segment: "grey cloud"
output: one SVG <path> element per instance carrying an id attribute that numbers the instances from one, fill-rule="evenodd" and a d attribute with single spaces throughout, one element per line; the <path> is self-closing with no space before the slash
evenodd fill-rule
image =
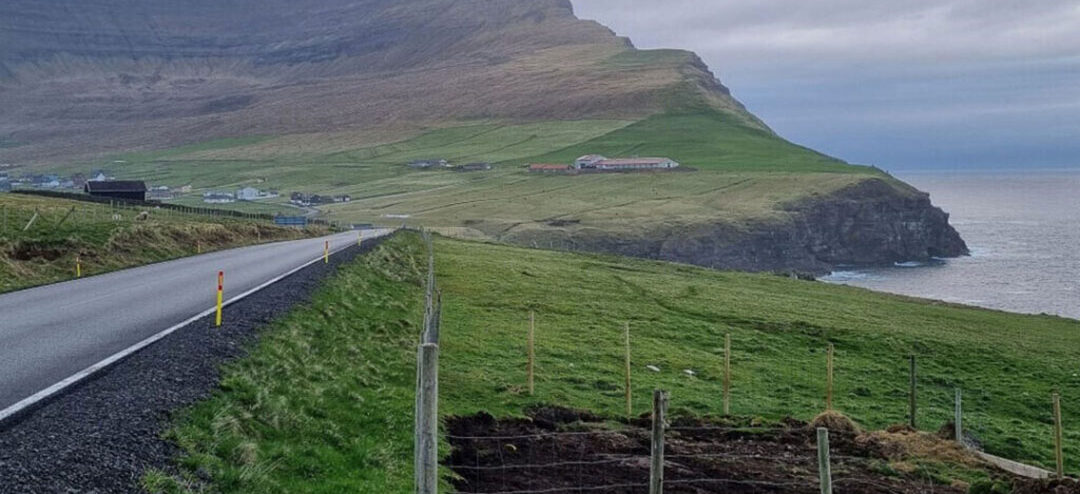
<path id="1" fill-rule="evenodd" d="M 1080 164 L 1080 33 L 1080 1 L 956 0 L 719 0 L 574 0 L 578 15 L 596 20 L 633 39 L 642 48 L 684 48 L 698 52 L 740 99 L 786 137 L 849 160 L 901 167 L 924 165 L 1001 164 Z"/>

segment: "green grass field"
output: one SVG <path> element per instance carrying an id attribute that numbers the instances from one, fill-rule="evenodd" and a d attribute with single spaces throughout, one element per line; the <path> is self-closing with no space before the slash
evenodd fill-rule
<path id="1" fill-rule="evenodd" d="M 267 222 L 179 213 L 174 211 L 141 207 L 114 208 L 110 205 L 16 194 L 0 194 L 0 293 L 70 279 L 76 277 L 76 258 L 80 261 L 83 276 L 87 276 L 205 252 L 265 242 L 301 238 L 326 232 L 322 227 L 305 231 L 275 227 Z M 142 211 L 150 216 L 145 220 L 135 220 Z"/>
<path id="2" fill-rule="evenodd" d="M 566 404 L 617 416 L 622 413 L 622 327 L 630 321 L 632 331 L 636 411 L 647 412 L 652 388 L 670 389 L 673 409 L 701 415 L 717 415 L 720 409 L 723 337 L 730 332 L 733 340 L 733 413 L 776 419 L 788 415 L 807 420 L 825 408 L 825 349 L 830 342 L 836 346 L 836 407 L 870 429 L 906 422 L 908 355 L 916 354 L 920 369 L 920 426 L 935 431 L 952 418 L 954 387 L 963 388 L 966 398 L 965 426 L 993 453 L 1020 461 L 1052 466 L 1051 389 L 1062 390 L 1066 417 L 1080 411 L 1080 375 L 1075 363 L 1080 355 L 1080 322 L 1054 317 L 1026 316 L 874 293 L 855 288 L 762 275 L 721 272 L 687 266 L 612 257 L 580 255 L 447 240 L 437 242 L 437 261 L 444 302 L 441 384 L 451 391 L 442 399 L 447 414 L 465 414 L 485 410 L 497 416 L 518 413 L 532 403 Z M 537 310 L 537 396 L 525 397 L 525 334 L 529 310 Z M 1066 426 L 1066 453 L 1071 471 L 1080 469 L 1080 424 Z M 646 364 L 661 368 L 658 374 L 645 369 Z"/>
<path id="3" fill-rule="evenodd" d="M 836 407 L 870 429 L 905 422 L 907 395 L 907 354 L 917 354 L 920 365 L 920 427 L 933 432 L 951 418 L 954 386 L 965 389 L 965 425 L 991 453 L 1047 466 L 1052 461 L 1050 391 L 1056 388 L 1064 394 L 1066 463 L 1070 471 L 1080 471 L 1080 428 L 1071 418 L 1080 407 L 1080 382 L 1075 365 L 1080 347 L 1080 322 L 1051 317 L 1017 315 L 773 276 L 718 272 L 681 265 L 603 256 L 570 254 L 437 238 L 436 263 L 444 304 L 440 372 L 440 413 L 447 416 L 488 412 L 496 416 L 521 416 L 525 408 L 538 403 L 584 408 L 617 419 L 623 415 L 622 326 L 631 323 L 635 413 L 647 413 L 651 389 L 669 389 L 673 413 L 716 417 L 720 410 L 723 335 L 733 335 L 733 414 L 749 417 L 809 419 L 824 408 L 825 347 L 836 346 Z M 421 308 L 424 249 L 416 234 L 403 234 L 388 241 L 371 254 L 344 268 L 307 306 L 268 328 L 249 356 L 227 367 L 215 397 L 183 413 L 168 436 L 184 449 L 180 480 L 156 471 L 143 480 L 154 491 L 287 492 L 405 492 L 411 490 L 411 438 L 415 355 Z M 529 310 L 537 312 L 537 385 L 535 397 L 525 393 L 526 334 Z M 213 478 L 211 486 L 198 486 L 196 470 Z"/>
<path id="4" fill-rule="evenodd" d="M 632 236 L 655 235 L 654 226 L 771 221 L 785 217 L 778 210 L 786 202 L 829 193 L 867 178 L 886 176 L 876 169 L 851 165 L 788 142 L 722 111 L 660 114 L 637 122 L 618 120 L 553 121 L 536 123 L 482 122 L 414 132 L 359 133 L 355 135 L 265 136 L 220 140 L 169 150 L 122 155 L 111 167 L 118 176 L 174 186 L 192 184 L 197 191 L 252 186 L 264 189 L 353 196 L 353 202 L 321 208 L 341 221 L 380 223 L 402 221 L 419 226 L 463 228 L 468 236 L 529 244 L 536 236 L 579 236 L 595 230 Z M 576 156 L 598 152 L 612 157 L 659 155 L 671 157 L 696 172 L 567 176 L 535 176 L 521 168 L 526 162 L 571 162 Z M 462 174 L 447 170 L 416 171 L 405 166 L 410 160 L 442 157 L 458 164 L 479 161 L 495 163 L 495 170 Z M 280 200 L 257 205 L 241 204 L 223 206 L 273 212 L 281 209 Z M 684 52 L 661 52 L 641 56 L 682 59 Z M 558 220 L 578 225 L 552 227 L 545 223 Z M 198 202 L 195 195 L 177 201 Z M 615 58 L 611 63 L 638 63 Z"/>

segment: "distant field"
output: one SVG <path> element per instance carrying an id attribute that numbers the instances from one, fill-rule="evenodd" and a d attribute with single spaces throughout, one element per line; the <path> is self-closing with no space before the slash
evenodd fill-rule
<path id="1" fill-rule="evenodd" d="M 777 207 L 784 203 L 831 192 L 873 176 L 885 176 L 873 168 L 853 166 L 789 142 L 719 111 L 660 115 L 637 122 L 616 120 L 555 121 L 525 124 L 488 122 L 416 132 L 402 131 L 397 141 L 392 131 L 359 133 L 351 137 L 339 134 L 228 139 L 157 152 L 120 155 L 111 167 L 121 177 L 146 179 L 155 184 L 178 185 L 191 184 L 198 189 L 226 189 L 249 185 L 266 189 L 352 196 L 352 203 L 319 207 L 341 221 L 372 222 L 400 221 L 423 226 L 467 228 L 465 235 L 509 239 L 528 237 L 553 229 L 571 232 L 593 228 L 639 236 L 651 224 L 691 224 L 706 222 L 768 221 L 784 217 Z M 568 162 L 588 152 L 612 156 L 668 156 L 681 162 L 690 172 L 541 177 L 527 173 L 521 166 L 530 162 Z M 467 173 L 439 170 L 417 171 L 404 166 L 408 161 L 425 158 L 444 158 L 459 164 L 476 161 L 495 163 L 495 170 Z M 273 203 L 224 205 L 248 211 L 275 212 L 282 207 Z M 682 52 L 645 52 L 640 56 L 665 58 L 686 55 Z M 610 63 L 639 63 L 634 59 L 616 59 Z M 546 223 L 553 221 L 572 226 L 552 227 Z"/>

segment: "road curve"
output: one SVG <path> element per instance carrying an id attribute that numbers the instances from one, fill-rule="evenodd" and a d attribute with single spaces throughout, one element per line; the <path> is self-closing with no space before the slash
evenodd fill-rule
<path id="1" fill-rule="evenodd" d="M 357 243 L 357 231 L 324 237 L 260 245 L 206 254 L 0 295 L 0 421 L 78 377 L 86 377 L 87 371 L 159 334 L 212 309 L 215 303 L 218 271 L 225 271 L 225 297 L 226 303 L 254 289 L 321 258 L 325 241 L 329 241 L 332 253 Z M 364 239 L 389 234 L 389 230 L 364 231 Z"/>

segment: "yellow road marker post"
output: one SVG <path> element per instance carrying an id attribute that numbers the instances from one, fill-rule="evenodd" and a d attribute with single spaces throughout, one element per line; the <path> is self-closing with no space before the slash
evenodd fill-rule
<path id="1" fill-rule="evenodd" d="M 81 259 L 77 255 L 76 260 L 76 276 L 77 278 L 81 278 Z"/>
<path id="2" fill-rule="evenodd" d="M 325 241 L 324 248 L 324 264 L 328 264 L 329 260 L 329 241 Z"/>
<path id="3" fill-rule="evenodd" d="M 220 327 L 222 323 L 223 289 L 224 274 L 223 271 L 219 271 L 218 276 L 218 280 L 216 302 L 216 316 L 215 321 L 216 327 Z"/>

